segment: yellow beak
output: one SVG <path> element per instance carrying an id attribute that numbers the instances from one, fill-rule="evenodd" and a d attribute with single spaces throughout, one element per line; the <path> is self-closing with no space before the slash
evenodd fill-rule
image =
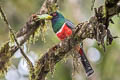
<path id="1" fill-rule="evenodd" d="M 53 17 L 49 15 L 47 15 L 46 19 L 49 20 L 51 20 Z"/>
<path id="2" fill-rule="evenodd" d="M 37 19 L 40 20 L 51 20 L 53 17 L 47 14 L 43 14 L 41 15 L 37 15 Z"/>

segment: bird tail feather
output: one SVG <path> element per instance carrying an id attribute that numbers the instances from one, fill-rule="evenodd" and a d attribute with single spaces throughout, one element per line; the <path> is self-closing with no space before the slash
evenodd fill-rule
<path id="1" fill-rule="evenodd" d="M 82 48 L 80 46 L 79 52 L 81 60 L 81 62 L 85 70 L 86 74 L 88 77 L 92 75 L 94 73 L 94 69 L 93 71 L 92 67 L 89 62 Z"/>

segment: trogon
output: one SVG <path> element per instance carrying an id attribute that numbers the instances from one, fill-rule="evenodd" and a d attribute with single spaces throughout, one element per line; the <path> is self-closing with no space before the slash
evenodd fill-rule
<path id="1" fill-rule="evenodd" d="M 72 35 L 72 30 L 75 28 L 73 23 L 67 19 L 59 12 L 55 12 L 50 14 L 52 17 L 52 19 L 51 19 L 53 31 L 56 33 L 57 37 L 61 40 L 63 40 L 67 37 L 71 35 Z M 93 72 L 94 74 L 94 71 L 91 66 L 86 56 L 85 55 L 85 54 L 81 46 L 79 45 L 78 44 L 76 48 L 79 48 L 77 49 L 76 49 L 80 55 L 81 59 L 81 61 L 85 70 L 87 74 L 87 76 L 90 76 Z"/>
<path id="2" fill-rule="evenodd" d="M 53 30 L 57 36 L 60 40 L 63 40 L 69 36 L 72 35 L 73 31 L 74 27 L 75 28 L 74 24 L 63 16 L 60 12 L 57 11 L 52 13 L 51 14 L 46 16 L 46 20 L 47 19 L 51 18 L 52 26 Z M 94 71 L 91 66 L 82 48 L 80 45 L 77 45 L 76 48 L 78 49 L 76 49 L 79 54 L 80 54 L 81 62 L 84 68 L 87 75 L 88 76 L 89 76 L 94 73 Z M 40 17 L 39 15 L 38 17 Z"/>

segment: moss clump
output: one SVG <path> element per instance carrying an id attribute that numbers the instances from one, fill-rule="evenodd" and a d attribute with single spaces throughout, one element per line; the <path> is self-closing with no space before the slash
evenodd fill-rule
<path id="1" fill-rule="evenodd" d="M 0 49 L 0 76 L 2 76 L 7 72 L 8 68 L 10 65 L 10 60 L 11 54 L 9 48 L 10 50 L 9 42 L 7 42 L 4 44 L 3 45 Z"/>
<path id="2" fill-rule="evenodd" d="M 33 44 L 37 41 L 38 41 L 39 36 L 40 36 L 41 40 L 45 42 L 45 33 L 47 30 L 47 26 L 46 28 L 47 25 L 48 24 L 44 21 L 35 31 L 30 37 L 28 41 L 28 43 L 33 43 Z"/>

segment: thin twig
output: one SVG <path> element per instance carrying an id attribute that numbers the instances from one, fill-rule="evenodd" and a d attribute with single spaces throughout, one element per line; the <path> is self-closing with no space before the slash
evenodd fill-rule
<path id="1" fill-rule="evenodd" d="M 95 0 L 92 0 L 91 10 L 93 10 L 95 2 Z"/>
<path id="2" fill-rule="evenodd" d="M 5 14 L 2 9 L 0 5 L 0 9 L 1 15 L 3 19 L 9 30 L 12 35 L 14 40 L 21 52 L 21 53 L 26 60 L 30 68 L 30 70 L 34 70 L 34 67 L 31 61 L 30 60 L 26 55 L 22 49 L 16 38 L 15 34 L 12 28 L 8 22 L 7 17 L 6 18 Z"/>

